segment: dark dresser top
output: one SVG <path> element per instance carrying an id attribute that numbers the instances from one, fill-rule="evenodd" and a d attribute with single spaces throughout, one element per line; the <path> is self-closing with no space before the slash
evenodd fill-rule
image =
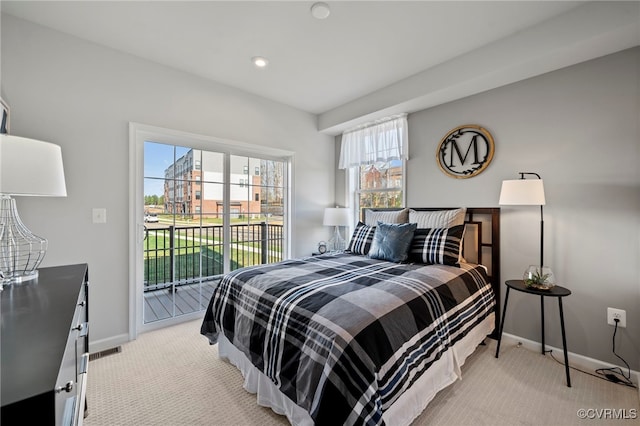
<path id="1" fill-rule="evenodd" d="M 71 329 L 74 312 L 87 270 L 86 264 L 39 268 L 39 277 L 34 280 L 5 287 L 0 293 L 1 299 L 0 349 L 1 355 L 0 371 L 1 383 L 1 402 L 2 406 L 36 395 L 52 391 L 55 387 L 63 356 Z"/>

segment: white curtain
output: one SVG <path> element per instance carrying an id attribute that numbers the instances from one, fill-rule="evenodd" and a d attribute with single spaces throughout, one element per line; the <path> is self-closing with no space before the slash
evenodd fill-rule
<path id="1" fill-rule="evenodd" d="M 340 170 L 358 166 L 403 159 L 408 159 L 407 149 L 408 133 L 407 114 L 390 117 L 343 133 L 339 166 Z"/>

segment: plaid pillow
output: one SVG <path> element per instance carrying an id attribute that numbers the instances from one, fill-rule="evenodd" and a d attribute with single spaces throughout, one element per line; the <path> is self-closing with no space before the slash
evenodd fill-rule
<path id="1" fill-rule="evenodd" d="M 409 252 L 410 260 L 421 263 L 429 264 L 458 265 L 461 247 L 461 241 L 464 229 L 464 224 L 447 228 L 416 229 Z"/>
<path id="2" fill-rule="evenodd" d="M 375 226 L 370 226 L 363 223 L 359 222 L 356 227 L 354 231 L 349 244 L 346 250 L 356 254 L 367 255 L 370 249 L 375 231 Z"/>

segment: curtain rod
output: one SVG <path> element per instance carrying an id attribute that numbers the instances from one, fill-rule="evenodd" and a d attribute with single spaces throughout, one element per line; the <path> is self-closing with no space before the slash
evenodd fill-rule
<path id="1" fill-rule="evenodd" d="M 343 132 L 343 135 L 357 131 L 367 128 L 372 127 L 391 121 L 401 118 L 406 118 L 408 114 L 406 113 L 403 113 L 395 115 L 386 117 L 376 120 L 359 125 L 353 128 L 347 130 Z"/>

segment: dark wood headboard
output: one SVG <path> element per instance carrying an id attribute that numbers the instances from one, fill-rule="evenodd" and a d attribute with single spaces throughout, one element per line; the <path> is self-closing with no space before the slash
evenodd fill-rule
<path id="1" fill-rule="evenodd" d="M 487 267 L 491 285 L 496 296 L 495 321 L 495 327 L 490 336 L 496 340 L 500 322 L 500 297 L 501 293 L 500 266 L 500 208 L 488 207 L 466 207 L 466 225 L 463 249 L 463 256 L 470 262 L 481 264 Z M 362 222 L 367 211 L 395 211 L 402 210 L 402 208 L 365 208 L 362 212 Z M 419 208 L 409 207 L 417 211 L 426 211 L 449 210 L 457 208 L 448 207 L 444 208 L 426 207 Z"/>

